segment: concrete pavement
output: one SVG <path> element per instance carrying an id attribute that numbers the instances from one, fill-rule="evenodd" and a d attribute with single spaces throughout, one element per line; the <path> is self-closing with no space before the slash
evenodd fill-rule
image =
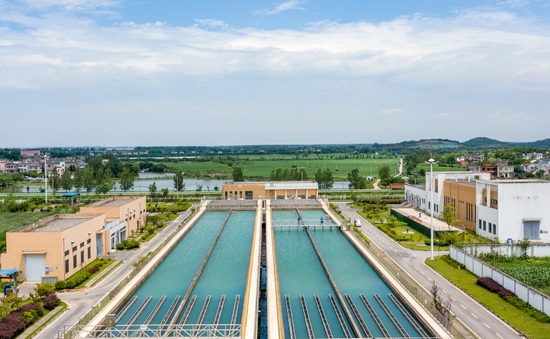
<path id="1" fill-rule="evenodd" d="M 109 255 L 112 258 L 125 262 L 117 268 L 107 277 L 100 282 L 93 288 L 71 292 L 59 293 L 58 296 L 69 305 L 68 310 L 45 328 L 37 337 L 52 339 L 58 337 L 58 331 L 63 330 L 64 326 L 70 326 L 74 324 L 100 300 L 113 289 L 113 287 L 133 269 L 133 264 L 138 260 L 140 256 L 144 256 L 155 248 L 162 242 L 191 214 L 191 208 L 180 214 L 178 218 L 168 224 L 160 233 L 147 243 L 142 243 L 139 250 L 133 251 L 118 251 Z"/>
<path id="2" fill-rule="evenodd" d="M 452 301 L 452 306 L 451 310 L 455 315 L 466 326 L 479 338 L 523 338 L 523 336 L 510 326 L 469 296 L 425 264 L 424 261 L 431 256 L 429 251 L 415 251 L 404 248 L 359 215 L 355 210 L 351 208 L 345 203 L 336 203 L 345 217 L 362 220 L 363 225 L 360 230 L 379 247 L 398 265 L 413 278 L 424 288 L 429 291 L 434 281 L 437 283 L 444 296 L 448 296 Z"/>

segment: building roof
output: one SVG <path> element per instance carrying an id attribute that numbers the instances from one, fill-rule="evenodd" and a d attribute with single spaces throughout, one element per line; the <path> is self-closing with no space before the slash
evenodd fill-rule
<path id="1" fill-rule="evenodd" d="M 97 202 L 87 207 L 119 207 L 129 203 L 142 197 L 129 197 L 123 196 L 121 197 L 113 197 L 103 200 Z"/>
<path id="2" fill-rule="evenodd" d="M 465 185 L 474 186 L 476 185 L 476 179 L 469 180 L 459 179 L 456 180 L 452 179 L 448 179 L 444 181 L 453 182 L 454 182 Z"/>
<path id="3" fill-rule="evenodd" d="M 69 192 L 71 193 L 66 193 L 61 196 L 63 197 L 72 197 L 80 195 L 80 192 Z"/>
<path id="4" fill-rule="evenodd" d="M 102 215 L 103 214 L 59 214 L 47 218 L 41 219 L 37 222 L 12 231 L 10 232 L 62 232 L 83 223 Z"/>

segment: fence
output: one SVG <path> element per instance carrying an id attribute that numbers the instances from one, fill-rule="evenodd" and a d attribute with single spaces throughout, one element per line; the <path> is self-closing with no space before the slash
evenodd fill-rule
<path id="1" fill-rule="evenodd" d="M 90 322 L 96 315 L 100 313 L 115 296 L 144 268 L 152 259 L 157 254 L 172 240 L 184 226 L 185 220 L 167 237 L 167 238 L 152 251 L 148 253 L 146 257 L 134 267 L 130 273 L 125 277 L 105 296 L 99 301 L 72 326 L 65 330 L 59 331 L 58 336 L 60 338 L 69 339 L 78 338 L 78 335 L 82 328 Z M 195 215 L 200 209 L 197 208 L 193 213 L 186 218 L 187 220 Z"/>
<path id="2" fill-rule="evenodd" d="M 524 283 L 491 266 L 487 263 L 451 245 L 450 250 L 450 257 L 456 261 L 466 266 L 467 269 L 479 277 L 490 277 L 501 285 L 515 294 L 521 299 L 540 311 L 550 316 L 550 297 L 549 297 Z"/>
<path id="3" fill-rule="evenodd" d="M 467 245 L 464 247 L 464 251 L 469 254 L 475 256 L 482 253 L 495 254 L 510 257 L 518 257 L 522 255 L 522 249 L 514 242 L 506 244 L 494 245 Z M 537 245 L 531 244 L 527 250 L 525 254 L 532 257 L 541 257 L 550 256 L 550 245 Z"/>

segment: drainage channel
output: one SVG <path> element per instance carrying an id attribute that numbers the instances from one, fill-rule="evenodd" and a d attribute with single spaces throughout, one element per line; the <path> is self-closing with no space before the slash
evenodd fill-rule
<path id="1" fill-rule="evenodd" d="M 369 312 L 379 328 L 382 333 L 386 338 L 390 338 L 391 336 L 387 329 L 369 302 L 364 295 L 365 294 L 360 294 L 360 297 Z"/>

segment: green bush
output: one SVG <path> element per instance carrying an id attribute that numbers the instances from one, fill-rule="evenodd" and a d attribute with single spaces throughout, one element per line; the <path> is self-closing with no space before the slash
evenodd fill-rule
<path id="1" fill-rule="evenodd" d="M 66 288 L 66 282 L 62 280 L 55 282 L 55 289 L 58 290 L 62 290 Z"/>
<path id="2" fill-rule="evenodd" d="M 539 322 L 544 323 L 550 323 L 550 317 L 544 313 L 536 309 L 523 300 L 516 296 L 508 296 L 503 298 L 512 304 L 519 309 L 526 313 L 530 316 L 534 318 Z"/>
<path id="3" fill-rule="evenodd" d="M 70 279 L 65 282 L 65 288 L 68 289 L 72 289 L 77 285 L 75 281 L 71 279 Z"/>

